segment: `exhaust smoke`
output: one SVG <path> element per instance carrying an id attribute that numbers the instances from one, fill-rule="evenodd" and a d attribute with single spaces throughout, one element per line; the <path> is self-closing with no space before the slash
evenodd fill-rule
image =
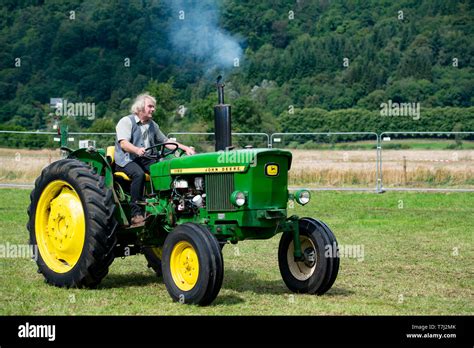
<path id="1" fill-rule="evenodd" d="M 227 33 L 218 26 L 219 20 L 219 6 L 215 0 L 169 0 L 168 3 L 172 11 L 172 21 L 170 27 L 169 37 L 174 49 L 186 56 L 190 55 L 204 64 L 204 68 L 208 74 L 211 70 L 220 69 L 227 69 L 235 66 L 235 63 L 240 61 L 242 54 L 242 50 L 236 38 Z"/>

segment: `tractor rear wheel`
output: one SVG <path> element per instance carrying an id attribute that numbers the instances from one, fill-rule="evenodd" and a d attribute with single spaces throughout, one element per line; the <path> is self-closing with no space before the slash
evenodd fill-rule
<path id="1" fill-rule="evenodd" d="M 330 289 L 336 279 L 339 267 L 339 257 L 337 253 L 337 241 L 334 235 L 328 227 L 323 223 L 317 220 L 310 218 L 303 218 L 299 220 L 299 230 L 301 249 L 304 256 L 304 261 L 295 261 L 294 256 L 294 241 L 292 232 L 284 232 L 279 245 L 278 257 L 280 272 L 285 283 L 291 291 L 299 293 L 308 293 L 322 295 Z"/>
<path id="2" fill-rule="evenodd" d="M 143 249 L 143 253 L 148 263 L 148 267 L 153 269 L 153 270 L 159 278 L 160 277 L 162 276 L 162 261 L 161 263 L 162 255 L 162 250 L 164 250 L 160 247 L 147 247 Z"/>
<path id="3" fill-rule="evenodd" d="M 64 159 L 53 163 L 44 169 L 35 183 L 35 187 L 30 196 L 31 203 L 28 209 L 29 220 L 27 226 L 30 236 L 30 243 L 36 250 L 36 260 L 39 271 L 45 278 L 47 282 L 60 287 L 95 287 L 107 275 L 109 266 L 114 258 L 114 248 L 116 244 L 116 236 L 115 232 L 117 224 L 113 215 L 115 207 L 112 191 L 105 186 L 104 178 L 94 173 L 91 167 L 81 161 L 72 159 Z"/>
<path id="4" fill-rule="evenodd" d="M 164 283 L 172 299 L 181 303 L 188 303 L 202 305 L 208 305 L 214 300 L 219 292 L 222 285 L 224 271 L 224 267 L 222 255 L 219 243 L 213 234 L 204 226 L 192 223 L 186 223 L 176 227 L 167 237 L 164 243 L 162 265 Z"/>

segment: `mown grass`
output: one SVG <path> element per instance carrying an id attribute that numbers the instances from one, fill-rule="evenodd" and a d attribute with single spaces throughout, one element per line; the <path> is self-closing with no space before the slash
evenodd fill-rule
<path id="1" fill-rule="evenodd" d="M 474 255 L 473 250 L 474 196 L 469 193 L 399 193 L 391 192 L 383 194 L 362 193 L 314 192 L 311 205 L 304 207 L 296 207 L 292 213 L 320 218 L 334 230 L 340 245 L 363 245 L 364 259 L 342 257 L 339 275 L 332 289 L 324 296 L 293 294 L 286 287 L 279 274 L 277 259 L 279 236 L 263 241 L 245 241 L 236 245 L 228 245 L 224 248 L 225 272 L 223 287 L 214 303 L 207 307 L 184 305 L 172 302 L 161 279 L 156 278 L 153 272 L 146 267 L 146 261 L 142 255 L 115 260 L 108 275 L 97 289 L 62 289 L 45 284 L 33 261 L 21 258 L 0 258 L 0 315 L 7 315 L 207 315 L 454 315 L 474 313 Z M 29 190 L 0 189 L 0 244 L 26 244 L 28 239 L 26 225 Z"/>

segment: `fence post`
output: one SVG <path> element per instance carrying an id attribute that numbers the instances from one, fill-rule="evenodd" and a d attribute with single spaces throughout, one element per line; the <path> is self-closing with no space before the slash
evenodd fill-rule
<path id="1" fill-rule="evenodd" d="M 382 148 L 381 146 L 382 136 L 383 133 L 379 134 L 377 134 L 377 148 L 376 152 L 377 160 L 377 176 L 376 181 L 377 179 L 376 188 L 376 192 L 379 193 L 383 193 L 382 169 L 382 158 L 381 154 Z"/>

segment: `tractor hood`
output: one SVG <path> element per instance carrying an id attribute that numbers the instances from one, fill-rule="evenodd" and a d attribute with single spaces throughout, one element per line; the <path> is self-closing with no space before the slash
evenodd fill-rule
<path id="1" fill-rule="evenodd" d="M 221 151 L 209 153 L 198 154 L 191 156 L 185 156 L 162 161 L 154 164 L 150 166 L 150 174 L 156 190 L 167 190 L 171 188 L 171 184 L 174 176 L 203 174 L 246 173 L 251 169 L 258 167 L 263 163 L 274 162 L 280 162 L 286 173 L 278 180 L 284 180 L 278 185 L 286 185 L 287 172 L 291 166 L 292 156 L 291 152 L 277 149 L 246 149 L 242 150 Z"/>

